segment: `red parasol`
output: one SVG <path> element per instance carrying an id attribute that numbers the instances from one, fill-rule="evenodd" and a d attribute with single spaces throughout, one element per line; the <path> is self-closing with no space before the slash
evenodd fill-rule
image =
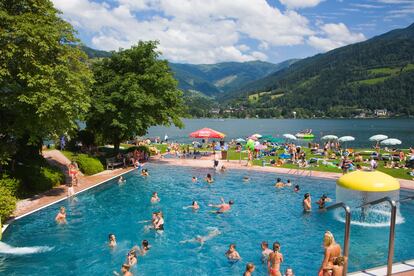
<path id="1" fill-rule="evenodd" d="M 195 138 L 205 138 L 203 139 L 211 138 L 215 138 L 220 139 L 225 137 L 225 134 L 222 133 L 211 129 L 209 128 L 204 128 L 191 133 L 190 132 L 190 137 Z"/>

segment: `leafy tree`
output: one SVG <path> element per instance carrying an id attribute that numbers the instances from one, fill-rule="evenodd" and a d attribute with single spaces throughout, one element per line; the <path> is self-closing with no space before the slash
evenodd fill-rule
<path id="1" fill-rule="evenodd" d="M 86 55 L 75 46 L 78 41 L 74 35 L 74 31 L 70 24 L 61 19 L 58 12 L 53 6 L 52 2 L 47 0 L 35 0 L 31 1 L 0 1 L 0 127 L 1 139 L 10 143 L 18 144 L 17 150 L 21 150 L 29 144 L 33 146 L 33 151 L 38 152 L 44 138 L 50 136 L 57 136 L 76 128 L 75 120 L 88 110 L 90 99 L 88 93 L 88 87 L 91 83 L 91 72 L 85 64 Z M 5 160 L 15 153 L 10 151 L 8 155 L 3 152 L 0 156 Z"/>
<path id="2" fill-rule="evenodd" d="M 96 82 L 93 88 L 92 107 L 87 120 L 87 127 L 96 133 L 101 134 L 105 142 L 112 142 L 116 153 L 119 149 L 120 142 L 136 135 L 144 135 L 149 127 L 155 125 L 168 125 L 172 124 L 181 127 L 182 123 L 180 119 L 184 114 L 184 106 L 181 92 L 177 88 L 177 82 L 174 78 L 166 61 L 158 59 L 160 54 L 156 49 L 157 43 L 153 41 L 145 42 L 140 41 L 137 45 L 129 49 L 113 53 L 111 57 L 96 61 L 93 67 L 94 74 Z"/>

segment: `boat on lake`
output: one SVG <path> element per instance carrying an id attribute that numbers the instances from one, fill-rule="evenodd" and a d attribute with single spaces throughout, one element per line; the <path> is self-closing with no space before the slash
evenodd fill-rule
<path id="1" fill-rule="evenodd" d="M 314 134 L 312 133 L 312 129 L 305 129 L 307 130 L 303 130 L 295 134 L 296 137 L 300 139 L 312 139 L 314 138 Z"/>

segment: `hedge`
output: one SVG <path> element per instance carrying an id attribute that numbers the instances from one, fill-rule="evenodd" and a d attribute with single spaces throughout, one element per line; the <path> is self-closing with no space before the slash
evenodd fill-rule
<path id="1" fill-rule="evenodd" d="M 22 187 L 21 186 L 21 182 L 18 180 L 14 178 L 11 178 L 7 175 L 3 175 L 1 179 L 0 180 L 0 187 L 5 188 L 9 190 L 13 196 L 17 196 Z"/>
<path id="2" fill-rule="evenodd" d="M 2 222 L 6 221 L 6 219 L 10 217 L 11 213 L 12 214 L 16 207 L 17 200 L 15 196 L 13 196 L 12 192 L 8 189 L 4 187 L 0 187 L 0 217 Z"/>
<path id="3" fill-rule="evenodd" d="M 74 160 L 78 165 L 81 172 L 87 175 L 92 175 L 103 171 L 104 167 L 99 159 L 91 157 L 85 154 L 80 154 L 76 156 L 74 156 Z"/>

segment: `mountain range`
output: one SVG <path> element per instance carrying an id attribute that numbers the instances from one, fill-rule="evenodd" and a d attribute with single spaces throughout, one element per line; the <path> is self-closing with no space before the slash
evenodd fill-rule
<path id="1" fill-rule="evenodd" d="M 414 24 L 402 29 L 397 29 L 362 42 L 345 46 L 328 52 L 300 60 L 290 60 L 277 64 L 259 61 L 241 62 L 229 62 L 201 65 L 170 63 L 170 67 L 179 83 L 179 88 L 185 92 L 185 98 L 191 114 L 195 116 L 211 116 L 210 110 L 214 107 L 221 109 L 220 116 L 252 117 L 290 117 L 295 116 L 304 118 L 317 117 L 341 117 L 370 116 L 382 109 L 382 114 L 394 116 L 400 115 L 405 116 L 414 114 Z M 91 57 L 107 56 L 108 52 L 98 51 L 87 48 L 87 54 Z"/>

